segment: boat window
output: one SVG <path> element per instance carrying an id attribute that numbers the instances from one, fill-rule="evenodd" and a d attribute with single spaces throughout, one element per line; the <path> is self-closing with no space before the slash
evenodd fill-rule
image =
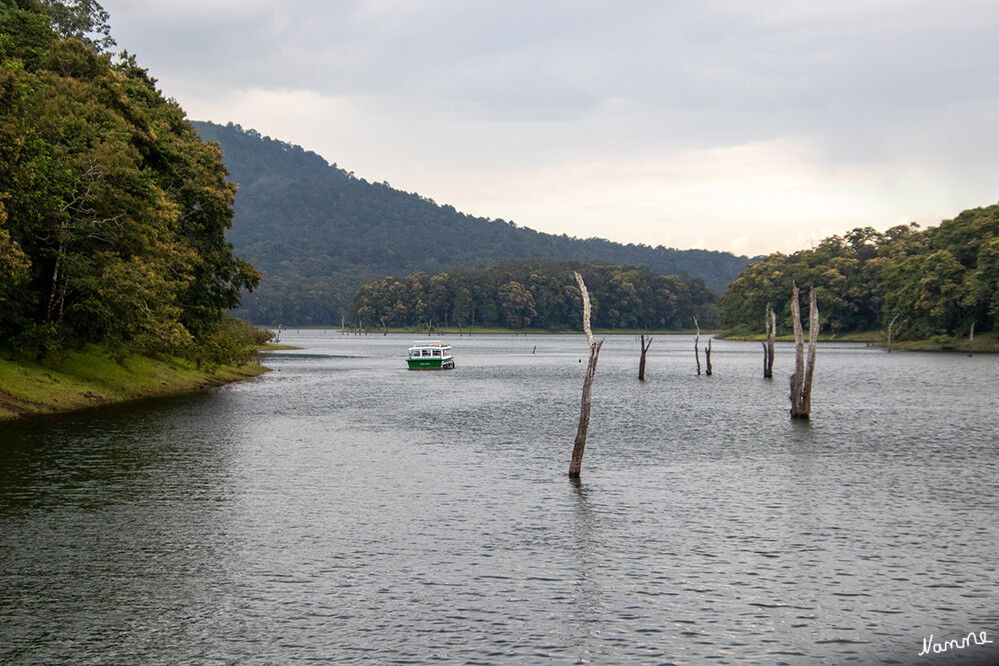
<path id="1" fill-rule="evenodd" d="M 439 349 L 435 349 L 434 351 L 433 349 L 433 356 L 441 356 L 441 352 Z"/>
<path id="2" fill-rule="evenodd" d="M 428 350 L 424 349 L 422 352 L 422 356 L 427 357 L 431 355 L 430 350 Z"/>

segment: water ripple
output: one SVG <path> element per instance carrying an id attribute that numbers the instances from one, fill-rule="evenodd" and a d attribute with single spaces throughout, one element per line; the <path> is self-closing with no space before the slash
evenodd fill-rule
<path id="1" fill-rule="evenodd" d="M 459 367 L 445 373 L 408 373 L 401 358 L 409 338 L 345 336 L 307 330 L 284 340 L 310 348 L 273 357 L 274 372 L 258 380 L 194 396 L 4 426 L 0 465 L 0 661 L 7 663 L 96 662 L 536 663 L 912 663 L 927 636 L 961 637 L 972 630 L 999 631 L 996 588 L 999 488 L 994 432 L 999 432 L 998 358 L 975 356 L 976 384 L 967 383 L 968 360 L 937 355 L 888 354 L 844 344 L 821 347 L 810 424 L 789 422 L 785 381 L 762 381 L 757 343 L 717 342 L 714 377 L 696 376 L 688 337 L 656 336 L 644 383 L 637 382 L 637 340 L 610 337 L 601 351 L 582 484 L 565 480 L 584 374 L 579 336 L 453 338 Z M 787 371 L 791 349 L 781 345 L 776 363 Z"/>

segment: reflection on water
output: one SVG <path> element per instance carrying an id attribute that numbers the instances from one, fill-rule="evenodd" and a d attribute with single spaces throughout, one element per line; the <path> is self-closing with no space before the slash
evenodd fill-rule
<path id="1" fill-rule="evenodd" d="M 255 381 L 195 395 L 0 426 L 0 663 L 59 663 L 370 661 L 384 663 L 540 661 L 596 663 L 918 663 L 924 637 L 959 638 L 974 630 L 999 637 L 998 543 L 999 479 L 995 434 L 999 429 L 999 357 L 892 353 L 833 343 L 819 348 L 811 422 L 791 423 L 786 384 L 793 353 L 779 349 L 774 382 L 763 380 L 759 343 L 718 342 L 713 347 L 714 376 L 696 376 L 689 337 L 655 337 L 644 383 L 637 382 L 638 341 L 614 336 L 603 346 L 593 394 L 594 407 L 581 483 L 566 479 L 587 350 L 582 336 L 452 337 L 458 367 L 454 371 L 414 373 L 404 369 L 409 337 L 356 337 L 313 330 L 283 340 L 307 349 L 272 356 L 273 372 Z M 961 658 L 999 660 L 998 644 L 963 650 Z"/>

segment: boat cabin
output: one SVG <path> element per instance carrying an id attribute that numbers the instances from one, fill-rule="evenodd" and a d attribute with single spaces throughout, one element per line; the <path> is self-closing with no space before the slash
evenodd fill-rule
<path id="1" fill-rule="evenodd" d="M 454 367 L 454 361 L 451 351 L 451 345 L 442 343 L 439 339 L 428 341 L 417 341 L 409 348 L 408 365 L 410 369 L 448 369 Z"/>

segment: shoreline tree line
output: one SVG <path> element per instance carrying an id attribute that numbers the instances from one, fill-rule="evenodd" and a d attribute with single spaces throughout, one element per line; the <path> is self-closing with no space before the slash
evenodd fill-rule
<path id="1" fill-rule="evenodd" d="M 886 330 L 892 324 L 900 340 L 965 337 L 974 332 L 994 332 L 999 322 L 999 204 L 964 211 L 955 218 L 921 231 L 916 224 L 894 226 L 883 233 L 867 227 L 827 238 L 813 248 L 789 254 L 775 253 L 751 264 L 727 289 L 722 302 L 722 325 L 730 336 L 765 332 L 767 305 L 774 308 L 779 326 L 786 331 L 792 329 L 791 300 L 794 283 L 801 287 L 815 286 L 822 328 L 834 334 Z"/>
<path id="2" fill-rule="evenodd" d="M 577 269 L 591 288 L 594 327 L 610 329 L 661 330 L 690 330 L 695 316 L 704 328 L 721 327 L 728 337 L 766 333 L 769 322 L 788 333 L 793 327 L 791 305 L 794 286 L 815 287 L 822 329 L 835 335 L 856 332 L 884 331 L 892 327 L 898 340 L 947 340 L 996 331 L 999 324 L 999 204 L 962 211 L 956 218 L 922 230 L 915 224 L 893 226 L 882 233 L 868 226 L 826 238 L 814 247 L 787 255 L 777 251 L 750 264 L 720 298 L 697 278 L 661 275 L 647 267 L 619 266 L 605 263 L 556 262 L 538 258 L 490 267 L 458 268 L 434 274 L 418 272 L 404 278 L 391 276 L 362 286 L 355 299 L 354 324 L 367 328 L 439 325 L 578 330 L 579 295 L 572 274 Z"/>
<path id="3" fill-rule="evenodd" d="M 467 327 L 474 326 L 519 329 L 580 330 L 579 312 L 582 306 L 574 272 L 578 270 L 589 287 L 593 327 L 612 329 L 642 329 L 655 330 L 692 328 L 695 317 L 710 327 L 717 324 L 720 312 L 718 295 L 699 278 L 661 275 L 646 267 L 620 266 L 597 262 L 560 262 L 537 258 L 530 260 L 509 262 L 489 267 L 458 268 L 431 275 L 420 271 L 407 277 L 390 277 L 362 286 L 355 299 L 355 325 L 363 328 L 444 326 Z"/>

